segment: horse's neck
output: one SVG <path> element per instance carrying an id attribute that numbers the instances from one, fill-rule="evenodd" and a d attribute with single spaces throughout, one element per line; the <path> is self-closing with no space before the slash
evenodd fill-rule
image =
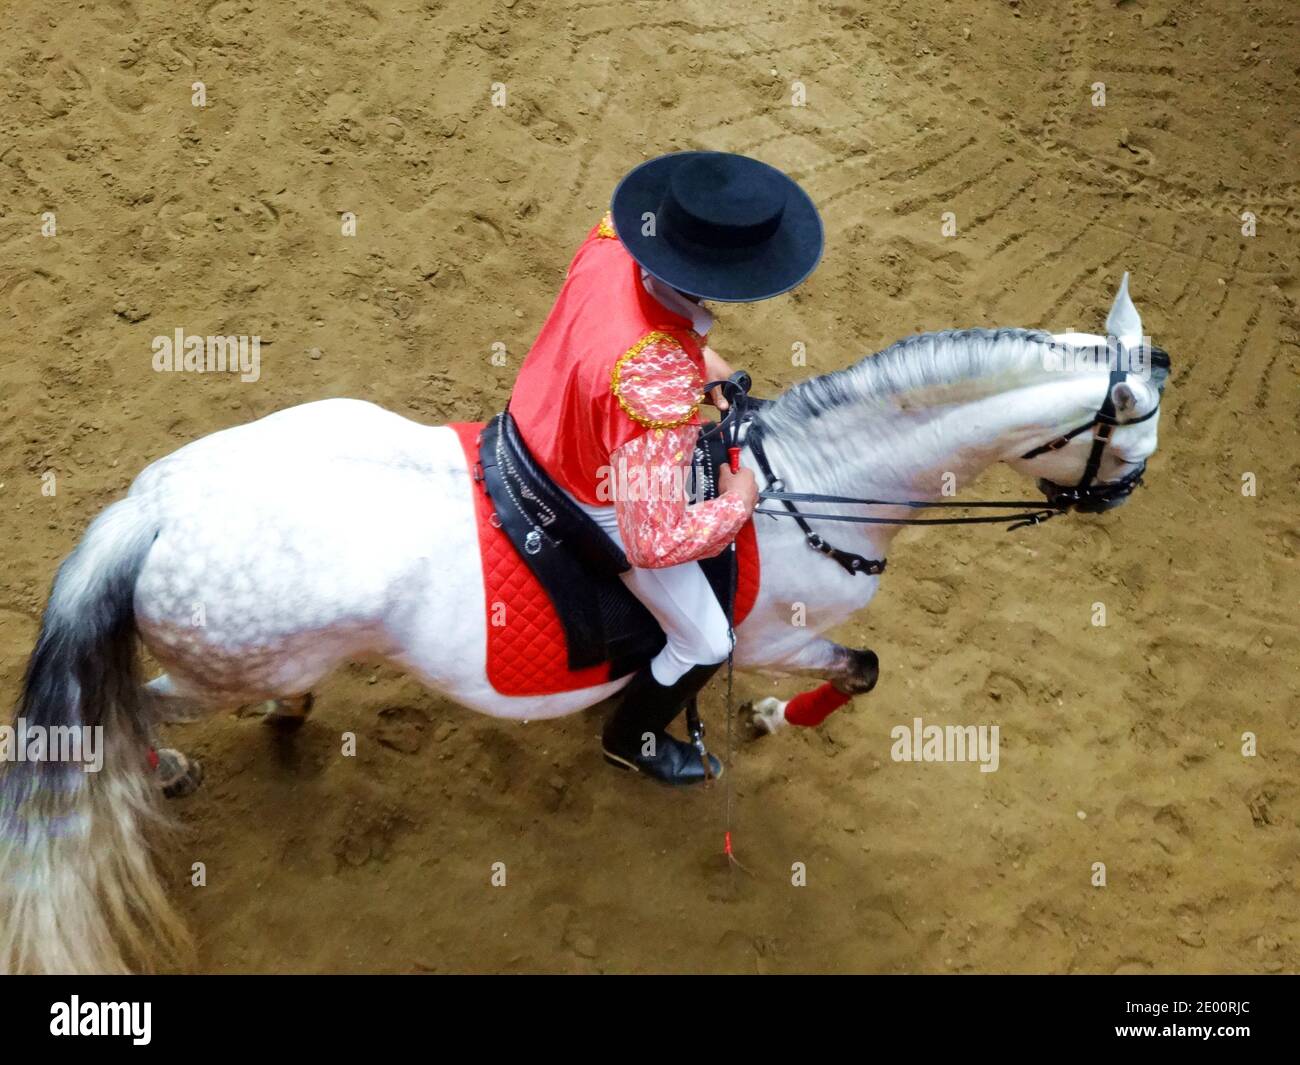
<path id="1" fill-rule="evenodd" d="M 796 402 L 769 419 L 765 444 L 788 490 L 873 498 L 934 501 L 966 491 L 987 467 L 1042 443 L 1073 422 L 1099 399 L 1097 379 L 1036 370 L 1031 340 L 1012 330 L 1003 341 L 990 340 L 987 333 L 965 341 L 960 333 L 946 343 L 940 355 L 960 367 L 970 363 L 960 344 L 978 342 L 990 346 L 978 363 L 982 376 L 939 383 L 929 379 L 910 387 L 883 389 L 891 367 L 858 366 L 836 375 L 835 399 L 812 416 Z M 899 526 L 856 526 L 845 522 L 835 529 L 835 541 L 866 540 L 882 553 Z M 909 517 L 906 508 L 872 508 L 873 517 Z M 907 359 L 910 351 L 889 349 L 875 359 Z M 807 505 L 801 510 L 837 509 Z"/>

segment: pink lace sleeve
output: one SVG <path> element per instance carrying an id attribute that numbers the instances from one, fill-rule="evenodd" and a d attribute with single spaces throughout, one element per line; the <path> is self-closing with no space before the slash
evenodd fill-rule
<path id="1" fill-rule="evenodd" d="M 650 431 L 626 443 L 610 457 L 616 480 L 614 502 L 619 528 L 629 562 L 640 568 L 661 568 L 714 556 L 730 544 L 750 516 L 743 500 L 736 492 L 727 492 L 713 500 L 687 505 L 686 480 L 700 427 L 692 424 Z"/>

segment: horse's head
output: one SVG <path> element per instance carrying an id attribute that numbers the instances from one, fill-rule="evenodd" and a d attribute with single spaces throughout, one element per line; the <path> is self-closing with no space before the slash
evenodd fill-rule
<path id="1" fill-rule="evenodd" d="M 1151 346 L 1143 335 L 1140 317 L 1129 295 L 1127 272 L 1122 280 L 1106 322 L 1107 336 L 1073 333 L 1056 335 L 1053 344 L 1058 357 L 1071 359 L 1069 369 L 1088 358 L 1098 370 L 1109 369 L 1109 379 L 1093 419 L 1077 426 L 1013 459 L 1010 465 L 1035 479 L 1051 505 L 1091 513 L 1106 511 L 1124 502 L 1141 481 L 1149 458 L 1156 451 L 1160 400 L 1170 367 L 1169 355 L 1162 349 Z"/>

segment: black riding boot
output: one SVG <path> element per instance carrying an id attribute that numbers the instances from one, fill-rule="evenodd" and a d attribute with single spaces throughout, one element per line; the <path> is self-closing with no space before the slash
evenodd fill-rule
<path id="1" fill-rule="evenodd" d="M 603 734 L 603 749 L 606 761 L 617 767 L 639 771 L 669 785 L 684 785 L 702 782 L 707 777 L 699 754 L 694 746 L 668 735 L 664 730 L 721 666 L 720 664 L 695 666 L 670 687 L 657 683 L 648 665 L 636 674 L 625 690 L 622 701 L 606 725 Z M 722 765 L 711 754 L 709 758 L 714 777 L 722 773 Z"/>

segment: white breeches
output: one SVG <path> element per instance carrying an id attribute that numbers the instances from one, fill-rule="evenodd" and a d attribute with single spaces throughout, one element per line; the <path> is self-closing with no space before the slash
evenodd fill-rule
<path id="1" fill-rule="evenodd" d="M 660 685 L 670 686 L 696 665 L 715 664 L 725 660 L 731 648 L 731 636 L 726 617 L 703 571 L 696 561 L 669 567 L 652 569 L 634 567 L 622 575 L 622 580 L 659 623 L 667 638 L 666 645 L 651 662 L 652 673 Z M 618 527 L 614 507 L 590 505 L 574 500 L 620 547 L 624 547 Z"/>

